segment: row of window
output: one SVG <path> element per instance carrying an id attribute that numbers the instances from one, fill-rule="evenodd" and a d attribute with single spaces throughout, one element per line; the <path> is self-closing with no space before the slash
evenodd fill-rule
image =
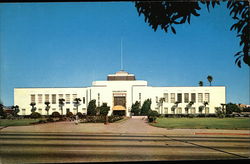
<path id="1" fill-rule="evenodd" d="M 209 112 L 209 107 L 206 107 L 204 111 L 200 111 L 196 111 L 196 108 L 194 107 L 190 108 L 190 110 L 185 110 L 184 108 L 178 107 L 174 110 L 174 111 L 166 107 L 164 107 L 164 111 L 161 111 L 161 109 L 157 107 L 155 109 L 158 113 L 163 114 L 192 114 L 203 113 L 205 112 L 207 115 Z"/>
<path id="2" fill-rule="evenodd" d="M 41 94 L 36 94 L 38 95 L 33 94 L 29 96 L 31 96 L 31 101 L 32 103 L 36 103 L 36 95 L 37 97 L 37 103 L 39 104 L 43 104 L 45 102 L 51 102 L 52 104 L 56 104 L 57 102 L 57 98 L 58 96 L 58 100 L 64 98 L 65 98 L 65 103 L 68 104 L 69 104 L 74 101 L 75 98 L 79 98 L 77 96 L 77 94 L 43 94 L 45 95 Z M 85 98 L 84 96 L 81 100 L 82 103 L 85 104 Z"/>
<path id="3" fill-rule="evenodd" d="M 183 94 L 184 96 L 184 103 L 189 103 L 191 101 L 195 103 L 196 103 L 196 97 L 196 93 L 183 93 L 185 94 L 179 93 L 170 93 L 170 101 L 169 98 L 169 93 L 165 93 L 163 94 L 164 102 L 169 103 L 169 102 L 171 103 L 175 103 L 177 101 L 181 103 L 183 102 Z M 204 101 L 209 102 L 210 100 L 210 94 L 208 93 L 198 93 L 198 100 L 197 102 L 199 103 L 203 103 Z M 159 97 L 157 95 L 156 97 L 156 103 L 160 102 L 159 101 Z M 139 100 L 141 100 L 141 93 L 139 93 Z M 176 96 L 177 94 L 177 98 L 176 100 Z"/>

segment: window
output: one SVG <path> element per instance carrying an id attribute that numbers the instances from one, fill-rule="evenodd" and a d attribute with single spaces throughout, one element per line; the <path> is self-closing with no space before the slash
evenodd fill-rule
<path id="1" fill-rule="evenodd" d="M 189 101 L 189 94 L 188 93 L 184 93 L 184 103 L 188 103 Z"/>
<path id="2" fill-rule="evenodd" d="M 175 103 L 175 93 L 171 93 L 171 103 Z"/>
<path id="3" fill-rule="evenodd" d="M 205 100 L 203 101 L 209 102 L 210 100 L 209 101 L 210 98 L 209 93 L 205 93 Z"/>
<path id="4" fill-rule="evenodd" d="M 160 113 L 159 110 L 159 108 L 157 107 L 155 107 L 155 112 L 156 110 L 159 114 Z"/>
<path id="5" fill-rule="evenodd" d="M 195 93 L 191 93 L 191 101 L 195 103 L 196 101 L 196 94 Z"/>
<path id="6" fill-rule="evenodd" d="M 55 109 L 57 108 L 52 108 L 53 111 L 57 110 Z"/>
<path id="7" fill-rule="evenodd" d="M 200 103 L 204 102 L 203 101 L 202 93 L 198 93 L 198 102 Z"/>
<path id="8" fill-rule="evenodd" d="M 42 109 L 40 108 L 39 107 L 38 111 L 41 115 L 42 113 Z"/>
<path id="9" fill-rule="evenodd" d="M 31 95 L 31 103 L 35 103 L 35 95 Z"/>
<path id="10" fill-rule="evenodd" d="M 98 93 L 98 107 L 100 107 L 100 93 Z"/>
<path id="11" fill-rule="evenodd" d="M 183 94 L 179 93 L 177 95 L 177 101 L 180 103 L 182 103 L 182 95 Z"/>
<path id="12" fill-rule="evenodd" d="M 209 114 L 209 107 L 206 107 L 205 110 L 205 114 Z"/>
<path id="13" fill-rule="evenodd" d="M 66 104 L 70 104 L 70 94 L 66 94 L 66 101 L 65 99 L 66 103 Z"/>
<path id="14" fill-rule="evenodd" d="M 22 109 L 22 115 L 25 115 L 26 114 L 26 110 L 24 109 Z"/>
<path id="15" fill-rule="evenodd" d="M 141 102 L 141 93 L 139 93 L 139 102 Z"/>
<path id="16" fill-rule="evenodd" d="M 191 114 L 195 114 L 195 107 L 191 107 Z"/>
<path id="17" fill-rule="evenodd" d="M 82 108 L 83 113 L 86 109 L 87 108 Z"/>
<path id="18" fill-rule="evenodd" d="M 183 108 L 179 107 L 177 109 L 177 114 L 181 114 L 182 113 L 182 109 Z"/>
<path id="19" fill-rule="evenodd" d="M 164 98 L 164 102 L 168 103 L 168 93 L 165 93 L 163 94 Z"/>
<path id="20" fill-rule="evenodd" d="M 45 94 L 45 102 L 49 102 L 49 94 Z"/>
<path id="21" fill-rule="evenodd" d="M 164 113 L 167 114 L 168 114 L 168 108 L 166 107 L 164 107 Z"/>
<path id="22" fill-rule="evenodd" d="M 38 94 L 38 103 L 41 104 L 42 104 L 42 94 Z"/>
<path id="23" fill-rule="evenodd" d="M 63 98 L 63 94 L 59 94 L 59 99 L 62 99 Z"/>
<path id="24" fill-rule="evenodd" d="M 52 104 L 56 104 L 56 94 L 52 94 Z"/>
<path id="25" fill-rule="evenodd" d="M 85 104 L 85 97 L 82 98 L 82 103 Z"/>
<path id="26" fill-rule="evenodd" d="M 77 94 L 72 94 L 72 101 L 73 101 L 77 98 Z"/>

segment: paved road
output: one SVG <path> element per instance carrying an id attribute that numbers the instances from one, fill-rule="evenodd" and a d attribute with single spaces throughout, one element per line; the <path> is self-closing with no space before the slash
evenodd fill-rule
<path id="1" fill-rule="evenodd" d="M 102 124 L 95 125 L 89 124 L 88 128 L 81 130 L 86 124 L 80 126 L 68 123 L 52 124 L 48 124 L 24 127 L 8 127 L 0 131 L 0 163 L 6 164 L 11 163 L 19 163 L 70 162 L 98 162 L 131 161 L 144 161 L 189 160 L 204 160 L 235 159 L 246 159 L 250 157 L 250 135 L 243 135 L 248 131 L 232 131 L 235 133 L 227 133 L 235 135 L 205 135 L 201 133 L 198 135 L 191 130 L 180 131 L 162 129 L 149 126 L 143 120 L 135 119 L 131 119 L 124 122 L 116 124 L 111 124 L 107 126 Z M 194 132 L 205 132 L 200 130 Z M 233 132 L 231 131 L 222 131 L 225 132 Z"/>

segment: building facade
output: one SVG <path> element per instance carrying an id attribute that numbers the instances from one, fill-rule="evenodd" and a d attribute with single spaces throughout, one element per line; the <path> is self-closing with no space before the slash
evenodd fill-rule
<path id="1" fill-rule="evenodd" d="M 68 111 L 76 115 L 76 107 L 73 102 L 76 97 L 81 99 L 80 105 L 78 107 L 78 112 L 87 113 L 87 107 L 89 102 L 94 99 L 96 100 L 96 105 L 101 107 L 102 103 L 107 103 L 110 108 L 109 115 L 117 113 L 121 113 L 127 116 L 131 116 L 131 108 L 132 104 L 138 101 L 142 104 L 146 99 L 151 99 L 151 109 L 157 111 L 161 114 L 185 114 L 190 113 L 194 114 L 203 113 L 215 113 L 215 107 L 218 107 L 226 103 L 226 90 L 225 86 L 210 86 L 188 87 L 158 87 L 148 86 L 147 81 L 140 80 L 136 80 L 135 76 L 124 71 L 120 71 L 113 74 L 108 75 L 106 81 L 93 81 L 91 87 L 80 88 L 14 88 L 14 104 L 19 106 L 20 110 L 20 115 L 27 115 L 31 114 L 31 108 L 30 103 L 32 102 L 36 103 L 36 111 L 43 115 L 47 114 L 45 102 L 49 101 L 51 106 L 48 114 L 50 114 L 56 111 L 65 115 Z M 59 101 L 57 101 L 62 98 L 65 99 L 65 103 L 63 107 L 63 111 L 60 110 Z M 204 110 L 199 110 L 203 105 Z M 204 107 L 204 102 L 208 103 Z M 194 104 L 188 106 L 192 102 Z"/>

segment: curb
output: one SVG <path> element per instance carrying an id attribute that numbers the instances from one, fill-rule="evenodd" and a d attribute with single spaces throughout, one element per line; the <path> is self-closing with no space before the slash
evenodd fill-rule
<path id="1" fill-rule="evenodd" d="M 250 133 L 195 133 L 195 135 L 250 135 Z"/>

